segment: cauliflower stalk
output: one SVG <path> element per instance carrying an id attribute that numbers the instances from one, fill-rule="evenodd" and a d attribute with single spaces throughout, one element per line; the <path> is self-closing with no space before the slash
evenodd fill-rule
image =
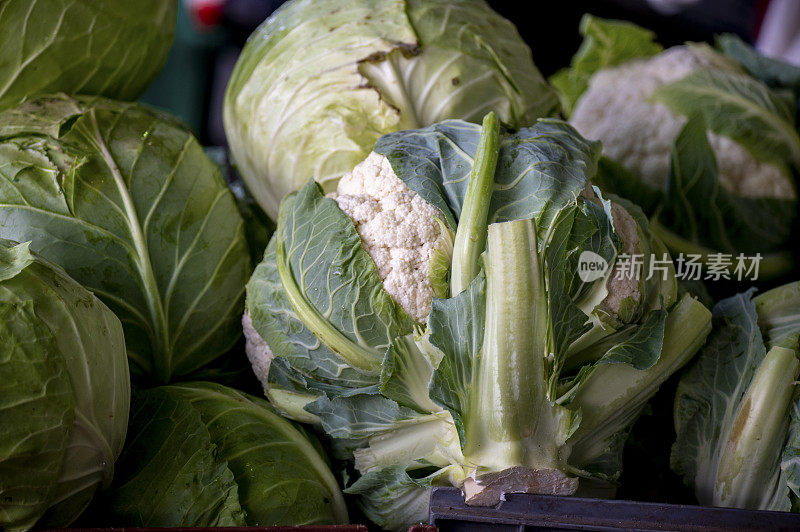
<path id="1" fill-rule="evenodd" d="M 589 181 L 596 171 L 599 148 L 562 121 L 546 119 L 516 133 L 504 132 L 492 113 L 479 125 L 450 120 L 424 129 L 398 132 L 381 137 L 370 155 L 342 178 L 335 193 L 326 194 L 313 180 L 283 201 L 275 233 L 247 288 L 247 312 L 243 320 L 251 362 L 272 403 L 285 415 L 317 426 L 327 434 L 338 457 L 352 462 L 358 475 L 346 492 L 356 495 L 367 516 L 384 528 L 399 530 L 427 517 L 428 488 L 435 485 L 459 486 L 469 504 L 494 505 L 508 492 L 575 494 L 583 478 L 612 484 L 620 473 L 620 453 L 627 429 L 659 384 L 693 355 L 708 332 L 710 317 L 704 306 L 687 296 L 677 302 L 675 272 L 669 267 L 663 276 L 618 277 L 623 253 L 643 252 L 648 261 L 667 253 L 640 210 L 624 199 L 607 197 Z M 597 278 L 582 280 L 579 270 L 584 251 L 609 265 Z"/>
<path id="2" fill-rule="evenodd" d="M 674 253 L 697 253 L 708 261 L 713 253 L 763 255 L 762 275 L 776 275 L 791 265 L 782 249 L 789 238 L 798 198 L 794 175 L 800 165 L 800 139 L 796 129 L 794 104 L 786 95 L 788 91 L 769 76 L 792 67 L 767 60 L 733 37 L 724 35 L 717 44 L 724 54 L 704 44 L 686 44 L 663 51 L 653 40 L 653 34 L 630 24 L 585 17 L 580 26 L 586 40 L 569 67 L 556 74 L 551 81 L 559 88 L 565 108 L 571 112 L 570 123 L 587 138 L 602 141 L 605 160 L 596 181 L 605 189 L 622 195 L 646 207 L 653 217 L 653 227 Z"/>

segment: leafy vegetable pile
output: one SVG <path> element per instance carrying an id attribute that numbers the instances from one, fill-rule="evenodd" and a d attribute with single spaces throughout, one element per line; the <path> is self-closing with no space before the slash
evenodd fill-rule
<path id="1" fill-rule="evenodd" d="M 799 69 L 761 56 L 737 37 L 721 36 L 715 46 L 692 43 L 663 50 L 651 32 L 626 22 L 584 17 L 580 29 L 586 39 L 570 65 L 545 81 L 513 26 L 480 0 L 290 0 L 255 31 L 237 63 L 225 96 L 224 121 L 232 158 L 245 184 L 229 169 L 223 147 L 204 149 L 184 124 L 167 114 L 134 102 L 163 65 L 175 25 L 176 1 L 7 0 L 0 5 L 0 35 L 13 37 L 0 51 L 0 531 L 77 525 L 113 527 L 323 525 L 367 520 L 392 531 L 426 520 L 431 487 L 457 486 L 469 505 L 495 506 L 508 492 L 613 497 L 622 479 L 623 450 L 643 411 L 671 429 L 670 415 L 647 405 L 664 382 L 677 384 L 671 464 L 650 478 L 682 478 L 703 505 L 791 511 L 800 509 L 800 390 L 800 291 L 791 247 L 797 207 Z M 781 285 L 687 282 L 680 269 L 688 252 L 710 265 L 720 254 L 761 256 L 760 276 L 779 277 Z"/>

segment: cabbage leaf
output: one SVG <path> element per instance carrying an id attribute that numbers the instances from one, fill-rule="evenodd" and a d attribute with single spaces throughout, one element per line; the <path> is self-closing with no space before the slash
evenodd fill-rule
<path id="1" fill-rule="evenodd" d="M 99 99 L 58 95 L 34 100 L 0 114 L 0 237 L 31 242 L 31 248 L 64 267 L 71 276 L 98 295 L 122 319 L 132 372 L 143 379 L 167 382 L 205 366 L 230 348 L 240 335 L 239 319 L 250 263 L 240 216 L 233 197 L 221 177 L 218 168 L 207 158 L 197 140 L 172 118 L 135 104 Z"/>

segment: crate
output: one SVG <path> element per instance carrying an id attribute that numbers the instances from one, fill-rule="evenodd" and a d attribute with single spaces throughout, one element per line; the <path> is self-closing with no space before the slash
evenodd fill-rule
<path id="1" fill-rule="evenodd" d="M 465 504 L 459 490 L 454 488 L 436 488 L 432 491 L 430 503 L 430 524 L 437 525 L 439 532 L 513 532 L 574 530 L 587 531 L 618 531 L 625 530 L 648 531 L 697 531 L 704 532 L 743 531 L 800 531 L 800 514 L 708 507 L 542 495 L 508 494 L 506 500 L 494 507 L 472 507 Z"/>

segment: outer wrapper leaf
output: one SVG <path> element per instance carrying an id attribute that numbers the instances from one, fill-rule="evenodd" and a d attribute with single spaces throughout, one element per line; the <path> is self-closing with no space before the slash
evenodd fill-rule
<path id="1" fill-rule="evenodd" d="M 792 462 L 796 449 L 796 428 L 791 403 L 779 404 L 779 396 L 790 399 L 795 375 L 781 369 L 787 361 L 796 367 L 797 345 L 796 336 L 792 349 L 777 346 L 767 351 L 759 325 L 758 306 L 751 290 L 719 302 L 714 309 L 715 329 L 701 355 L 679 383 L 675 406 L 675 424 L 678 437 L 672 449 L 672 467 L 695 491 L 701 503 L 787 511 L 791 508 L 790 490 L 796 487 Z M 739 478 L 749 474 L 753 460 L 760 464 L 757 479 Z M 759 413 L 764 414 L 763 432 L 753 432 L 761 429 Z M 772 375 L 768 381 L 764 381 L 765 375 Z M 772 379 L 779 374 L 780 382 Z"/>
<path id="2" fill-rule="evenodd" d="M 67 526 L 83 512 L 98 488 L 110 484 L 114 471 L 114 462 L 121 452 L 126 433 L 130 400 L 130 383 L 121 324 L 111 311 L 89 292 L 67 276 L 62 269 L 32 254 L 29 245 L 0 240 L 0 306 L 4 310 L 3 325 L 9 334 L 4 334 L 0 371 L 6 376 L 2 380 L 4 408 L 0 409 L 0 446 L 6 450 L 0 454 L 0 469 L 8 468 L 0 477 L 0 527 L 28 528 L 38 520 L 38 526 Z"/>
<path id="3" fill-rule="evenodd" d="M 652 56 L 660 52 L 663 47 L 654 41 L 655 33 L 625 21 L 604 20 L 585 13 L 580 23 L 580 32 L 584 39 L 579 49 L 573 57 L 569 68 L 560 69 L 549 80 L 558 91 L 563 110 L 568 117 L 576 102 L 587 88 L 591 76 L 599 70 L 612 67 L 633 59 Z"/>
<path id="4" fill-rule="evenodd" d="M 151 389 L 141 393 L 137 400 L 131 427 L 134 438 L 121 457 L 119 481 L 110 496 L 113 520 L 132 526 L 258 526 L 343 523 L 348 519 L 341 493 L 328 465 L 305 435 L 275 413 L 269 405 L 264 401 L 216 384 L 199 382 Z"/>
<path id="5" fill-rule="evenodd" d="M 488 215 L 489 223 L 534 218 L 543 232 L 563 205 L 576 199 L 596 170 L 600 147 L 599 143 L 583 140 L 571 126 L 559 120 L 542 119 L 514 134 L 506 135 L 501 139 L 499 156 L 495 176 L 495 184 Z M 375 145 L 375 151 L 387 156 L 397 176 L 411 189 L 440 210 L 454 229 L 460 215 L 467 188 L 468 180 L 480 134 L 480 126 L 456 121 L 449 121 L 418 130 L 402 131 L 383 136 Z"/>
<path id="6" fill-rule="evenodd" d="M 0 33 L 7 36 L 0 51 L 0 111 L 35 95 L 60 91 L 69 93 L 94 94 L 126 100 L 137 99 L 163 66 L 173 39 L 177 2 L 170 0 L 131 0 L 123 2 L 105 2 L 57 0 L 6 0 L 0 12 Z"/>
<path id="7" fill-rule="evenodd" d="M 32 242 L 32 249 L 63 266 L 71 276 L 100 296 L 124 323 L 129 358 L 134 374 L 164 382 L 195 371 L 225 352 L 239 338 L 243 291 L 250 268 L 241 215 L 216 166 L 206 157 L 196 139 L 172 119 L 134 104 L 59 95 L 35 100 L 0 116 L 0 237 Z"/>
<path id="8" fill-rule="evenodd" d="M 317 183 L 310 181 L 297 195 L 287 198 L 278 227 L 261 263 L 248 284 L 248 307 L 256 329 L 277 356 L 285 358 L 297 370 L 322 385 L 356 388 L 378 384 L 383 356 L 393 338 L 412 332 L 413 321 L 384 290 L 374 263 L 365 250 L 351 220 L 341 211 L 333 200 L 324 197 Z M 334 335 L 350 349 L 364 355 L 358 359 L 359 366 L 349 365 L 349 352 L 337 352 L 328 346 L 328 337 L 317 338 L 305 323 L 309 314 L 324 318 L 329 325 L 328 334 Z M 277 245 L 284 246 L 286 257 L 284 266 L 290 274 L 295 290 L 302 295 L 305 315 L 300 316 L 288 297 L 280 279 L 275 251 Z"/>
<path id="9" fill-rule="evenodd" d="M 735 34 L 724 34 L 716 38 L 716 46 L 725 54 L 735 60 L 750 74 L 763 82 L 771 88 L 778 90 L 790 90 L 795 103 L 800 95 L 800 68 L 786 62 L 765 56 L 761 54 Z"/>
<path id="10" fill-rule="evenodd" d="M 454 297 L 446 300 L 434 299 L 428 323 L 430 330 L 430 342 L 442 352 L 443 356 L 433 374 L 429 387 L 430 398 L 451 413 L 462 444 L 465 440 L 463 419 L 467 411 L 467 403 L 472 380 L 473 364 L 479 355 L 484 336 L 486 284 L 485 276 L 481 274 L 473 280 L 466 290 Z"/>
<path id="11" fill-rule="evenodd" d="M 701 70 L 696 71 L 677 81 L 658 87 L 653 96 L 654 100 L 664 104 L 675 112 L 687 117 L 697 114 L 703 117 L 708 128 L 715 133 L 731 138 L 746 147 L 756 160 L 773 163 L 784 169 L 788 161 L 796 167 L 800 164 L 800 138 L 795 128 L 793 104 L 771 92 L 765 85 L 746 75 Z"/>
<path id="12" fill-rule="evenodd" d="M 349 494 L 359 495 L 359 505 L 370 520 L 385 529 L 392 530 L 407 529 L 409 526 L 427 521 L 429 510 L 429 500 L 430 496 L 429 483 L 418 481 L 412 478 L 403 466 L 396 466 L 365 474 L 344 491 Z"/>
<path id="13" fill-rule="evenodd" d="M 695 114 L 687 123 L 675 141 L 667 189 L 659 219 L 661 223 L 693 244 L 730 253 L 754 253 L 778 248 L 789 236 L 792 222 L 796 214 L 794 201 L 786 199 L 748 198 L 736 196 L 722 187 L 718 179 L 716 158 L 707 139 L 705 121 Z"/>
<path id="14" fill-rule="evenodd" d="M 0 526 L 9 530 L 25 530 L 32 527 L 46 509 L 56 488 L 74 420 L 75 403 L 66 366 L 50 330 L 34 313 L 32 302 L 14 303 L 0 302 L 0 382 L 0 470 Z"/>

